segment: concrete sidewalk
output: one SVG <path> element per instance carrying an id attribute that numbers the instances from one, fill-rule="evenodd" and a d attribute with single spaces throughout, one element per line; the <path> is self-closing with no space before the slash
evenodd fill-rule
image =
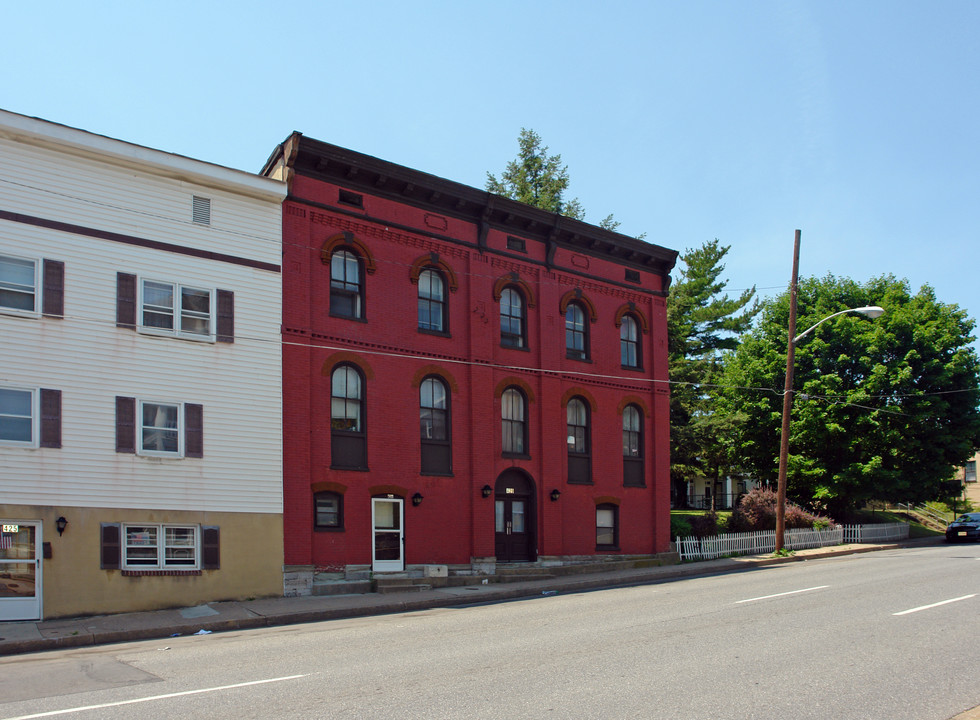
<path id="1" fill-rule="evenodd" d="M 443 607 L 454 607 L 607 588 L 657 583 L 677 579 L 735 572 L 776 564 L 895 548 L 927 546 L 942 543 L 941 537 L 884 544 L 857 544 L 798 551 L 792 557 L 750 556 L 645 568 L 640 568 L 508 583 L 434 589 L 418 592 L 330 596 L 282 597 L 244 601 L 215 602 L 193 607 L 155 611 L 25 622 L 0 623 L 0 655 L 6 655 L 137 640 L 192 635 L 202 631 L 215 632 L 414 611 Z"/>

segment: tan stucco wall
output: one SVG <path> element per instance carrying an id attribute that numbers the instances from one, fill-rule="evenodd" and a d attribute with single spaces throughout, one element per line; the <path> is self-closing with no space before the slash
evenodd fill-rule
<path id="1" fill-rule="evenodd" d="M 43 524 L 43 541 L 51 544 L 52 557 L 43 561 L 43 618 L 123 612 L 189 606 L 218 600 L 236 600 L 282 595 L 283 535 L 282 516 L 277 514 L 235 513 L 122 509 L 0 505 L 0 518 L 25 521 L 41 520 Z M 121 570 L 100 569 L 101 523 L 124 523 L 179 523 L 218 526 L 220 530 L 220 570 L 202 570 L 200 575 L 180 576 L 124 576 Z M 64 534 L 59 537 L 54 523 L 60 515 L 69 520 Z"/>

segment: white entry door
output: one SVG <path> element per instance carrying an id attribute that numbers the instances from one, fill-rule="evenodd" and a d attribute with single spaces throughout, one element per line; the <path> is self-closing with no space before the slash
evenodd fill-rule
<path id="1" fill-rule="evenodd" d="M 380 572 L 403 571 L 404 566 L 403 500 L 399 498 L 372 498 L 372 521 L 373 533 L 372 556 L 372 570 Z"/>
<path id="2" fill-rule="evenodd" d="M 41 619 L 42 580 L 41 565 L 42 527 L 39 521 L 30 522 L 0 519 L 0 621 Z"/>

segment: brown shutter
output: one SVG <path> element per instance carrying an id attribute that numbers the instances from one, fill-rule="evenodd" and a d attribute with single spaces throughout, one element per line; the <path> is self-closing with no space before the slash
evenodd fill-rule
<path id="1" fill-rule="evenodd" d="M 64 317 L 64 262 L 44 259 L 43 264 L 43 286 L 42 311 L 44 315 L 55 317 Z"/>
<path id="2" fill-rule="evenodd" d="M 41 388 L 40 393 L 40 447 L 47 448 L 60 448 L 62 444 L 62 433 L 61 404 L 62 394 L 60 390 Z"/>
<path id="3" fill-rule="evenodd" d="M 136 315 L 137 279 L 136 275 L 118 272 L 117 277 L 117 315 L 116 322 L 117 326 L 132 329 L 136 329 Z"/>
<path id="4" fill-rule="evenodd" d="M 121 527 L 119 523 L 101 523 L 101 569 L 119 569 L 121 564 Z"/>
<path id="5" fill-rule="evenodd" d="M 195 458 L 199 458 L 203 457 L 203 406 L 199 404 L 184 404 L 184 423 L 185 427 L 184 450 L 185 457 Z"/>
<path id="6" fill-rule="evenodd" d="M 220 531 L 218 526 L 202 526 L 202 569 L 220 569 Z"/>
<path id="7" fill-rule="evenodd" d="M 116 396 L 116 453 L 136 453 L 136 398 Z"/>
<path id="8" fill-rule="evenodd" d="M 234 291 L 217 289 L 217 323 L 216 340 L 219 342 L 230 343 L 234 343 Z"/>

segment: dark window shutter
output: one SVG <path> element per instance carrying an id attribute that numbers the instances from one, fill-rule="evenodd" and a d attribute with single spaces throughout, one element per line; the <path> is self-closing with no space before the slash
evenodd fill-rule
<path id="1" fill-rule="evenodd" d="M 136 448 L 136 403 L 135 398 L 116 396 L 116 453 L 136 453 Z"/>
<path id="2" fill-rule="evenodd" d="M 64 262 L 44 259 L 43 264 L 43 288 L 42 311 L 45 316 L 64 317 Z"/>
<path id="3" fill-rule="evenodd" d="M 234 343 L 234 291 L 217 289 L 217 327 L 216 338 L 218 342 Z"/>
<path id="4" fill-rule="evenodd" d="M 136 315 L 137 279 L 136 275 L 118 272 L 117 277 L 117 315 L 116 322 L 117 326 L 132 329 L 136 329 Z"/>
<path id="5" fill-rule="evenodd" d="M 216 526 L 202 526 L 202 569 L 220 569 L 220 529 Z"/>
<path id="6" fill-rule="evenodd" d="M 62 420 L 61 416 L 62 394 L 60 390 L 41 388 L 40 393 L 40 446 L 44 448 L 60 448 L 62 444 Z"/>
<path id="7" fill-rule="evenodd" d="M 121 564 L 121 527 L 119 523 L 101 523 L 101 569 L 119 569 Z"/>
<path id="8" fill-rule="evenodd" d="M 199 404 L 184 404 L 184 411 L 185 437 L 184 453 L 185 457 L 198 458 L 203 457 L 203 406 Z"/>

